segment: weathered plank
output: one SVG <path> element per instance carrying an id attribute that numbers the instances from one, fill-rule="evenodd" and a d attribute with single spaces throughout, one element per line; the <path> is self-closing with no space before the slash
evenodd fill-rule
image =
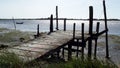
<path id="1" fill-rule="evenodd" d="M 26 58 L 25 58 L 25 62 L 26 61 L 30 61 L 39 57 L 50 51 L 55 49 L 59 47 L 60 46 L 61 46 L 67 42 L 72 39 L 72 32 L 68 31 L 69 32 L 65 31 L 67 32 L 60 31 L 56 31 L 58 32 L 54 32 L 49 35 L 46 34 L 30 42 L 22 44 L 22 45 L 9 48 L 2 50 L 0 52 L 6 53 L 11 52 L 9 53 L 14 53 L 19 56 L 20 56 L 24 59 L 25 56 L 26 57 L 30 58 L 28 59 L 30 60 L 26 60 Z"/>

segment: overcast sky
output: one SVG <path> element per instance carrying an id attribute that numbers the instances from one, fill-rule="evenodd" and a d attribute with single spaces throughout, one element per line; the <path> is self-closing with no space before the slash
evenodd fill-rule
<path id="1" fill-rule="evenodd" d="M 58 5 L 59 11 L 59 17 L 76 18 L 88 18 L 89 16 L 88 17 L 89 13 L 88 15 L 89 6 L 93 6 L 94 10 L 94 18 L 103 18 L 103 8 L 102 1 L 104 0 L 0 0 L 0 18 L 10 18 L 14 17 L 15 18 L 36 18 L 49 17 L 52 13 L 55 17 L 55 6 Z M 120 0 L 106 0 L 107 14 L 108 18 L 120 18 Z"/>

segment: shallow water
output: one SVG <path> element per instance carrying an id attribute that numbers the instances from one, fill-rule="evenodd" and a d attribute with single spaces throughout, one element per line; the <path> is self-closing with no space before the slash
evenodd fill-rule
<path id="1" fill-rule="evenodd" d="M 48 32 L 49 31 L 49 27 L 50 23 L 49 22 L 51 21 L 47 20 L 15 20 L 15 22 L 25 22 L 22 24 L 16 24 L 16 28 L 18 30 L 25 31 L 29 31 L 36 32 L 37 26 L 39 23 L 40 27 L 40 32 Z M 72 30 L 73 28 L 73 23 L 76 23 L 76 30 L 81 30 L 81 23 L 85 23 L 85 31 L 88 31 L 88 23 L 89 25 L 88 21 L 82 21 L 78 20 L 80 21 L 72 20 L 68 20 L 66 21 L 67 25 L 67 27 L 66 25 L 67 30 Z M 108 21 L 109 34 L 120 35 L 120 21 Z M 0 20 L 0 28 L 2 28 L 15 29 L 14 26 L 13 20 Z M 100 31 L 104 30 L 105 29 L 104 26 L 105 28 L 104 23 L 103 21 L 94 21 L 94 25 L 92 26 L 94 26 L 93 30 L 95 31 L 96 27 L 96 23 L 99 22 L 100 22 Z M 63 22 L 65 22 L 61 20 L 60 22 L 59 20 L 59 29 L 63 30 Z M 54 21 L 54 31 L 56 27 L 55 28 L 56 24 L 56 21 Z"/>

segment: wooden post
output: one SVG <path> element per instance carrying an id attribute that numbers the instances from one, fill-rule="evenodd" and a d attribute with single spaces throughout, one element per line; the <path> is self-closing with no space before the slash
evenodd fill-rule
<path id="1" fill-rule="evenodd" d="M 59 60 L 60 56 L 60 50 L 58 50 L 57 53 L 57 57 Z"/>
<path id="2" fill-rule="evenodd" d="M 77 50 L 76 55 L 77 59 L 78 57 L 79 50 L 78 52 L 79 49 L 79 44 L 80 46 L 79 41 L 79 39 L 77 39 Z"/>
<path id="3" fill-rule="evenodd" d="M 58 28 L 58 6 L 56 6 L 56 30 L 60 30 Z"/>
<path id="4" fill-rule="evenodd" d="M 75 30 L 76 24 L 74 22 L 73 27 L 73 40 L 75 37 Z"/>
<path id="5" fill-rule="evenodd" d="M 82 33 L 81 31 L 82 35 L 82 58 L 84 58 L 84 49 L 85 45 L 84 36 L 84 23 L 82 23 Z"/>
<path id="6" fill-rule="evenodd" d="M 94 54 L 94 58 L 96 58 L 97 45 L 98 36 L 97 36 L 96 36 L 95 41 L 95 45 Z M 99 28 L 100 22 L 97 22 L 96 31 L 96 35 L 99 35 L 98 34 L 99 32 Z"/>
<path id="7" fill-rule="evenodd" d="M 13 22 L 15 30 L 16 30 L 16 23 L 14 19 L 15 18 L 11 18 L 13 19 Z"/>
<path id="8" fill-rule="evenodd" d="M 64 31 L 66 31 L 66 19 L 64 19 Z"/>
<path id="9" fill-rule="evenodd" d="M 92 50 L 92 36 L 93 24 L 93 7 L 91 5 L 89 8 L 89 35 L 90 35 L 88 43 L 88 57 L 91 58 Z"/>
<path id="10" fill-rule="evenodd" d="M 39 23 L 37 26 L 37 37 L 39 37 Z"/>
<path id="11" fill-rule="evenodd" d="M 62 49 L 62 57 L 64 60 L 64 46 Z"/>
<path id="12" fill-rule="evenodd" d="M 53 32 L 53 15 L 51 15 L 50 20 L 50 33 Z"/>
<path id="13" fill-rule="evenodd" d="M 106 9 L 105 0 L 103 0 L 103 6 L 104 12 L 104 16 L 105 20 L 104 18 L 105 24 L 105 29 L 108 30 L 107 23 L 107 16 Z M 106 41 L 106 58 L 109 58 L 109 54 L 108 45 L 108 31 L 106 31 L 106 39 L 105 37 Z"/>
<path id="14" fill-rule="evenodd" d="M 68 60 L 71 60 L 72 58 L 72 52 L 71 48 L 72 50 L 72 46 L 69 42 L 68 47 Z"/>

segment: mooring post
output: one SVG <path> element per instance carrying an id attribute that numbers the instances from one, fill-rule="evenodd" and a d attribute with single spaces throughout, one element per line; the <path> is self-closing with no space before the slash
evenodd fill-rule
<path id="1" fill-rule="evenodd" d="M 75 30 L 76 24 L 74 22 L 73 27 L 73 41 L 75 38 Z"/>
<path id="2" fill-rule="evenodd" d="M 64 19 L 64 31 L 66 31 L 66 19 Z"/>
<path id="3" fill-rule="evenodd" d="M 60 30 L 58 28 L 58 6 L 56 6 L 56 30 Z"/>
<path id="4" fill-rule="evenodd" d="M 81 49 L 82 53 L 82 58 L 84 58 L 84 49 L 85 45 L 84 36 L 84 23 L 82 23 L 82 33 L 81 31 L 82 35 L 82 51 Z"/>
<path id="5" fill-rule="evenodd" d="M 92 36 L 93 24 L 93 7 L 91 5 L 89 8 L 89 34 L 90 36 L 88 42 L 88 57 L 91 58 L 92 50 Z"/>
<path id="6" fill-rule="evenodd" d="M 105 24 L 105 29 L 107 30 L 106 33 L 106 39 L 105 37 L 106 41 L 106 58 L 109 58 L 109 53 L 108 40 L 108 33 L 107 20 L 107 16 L 106 9 L 105 0 L 103 0 L 103 4 L 104 16 L 105 20 L 104 18 Z"/>
<path id="7" fill-rule="evenodd" d="M 94 54 L 94 58 L 96 58 L 97 46 L 97 42 L 98 38 L 99 28 L 100 22 L 97 22 L 96 31 L 95 44 Z"/>
<path id="8" fill-rule="evenodd" d="M 39 37 L 39 23 L 37 26 L 37 37 Z"/>
<path id="9" fill-rule="evenodd" d="M 72 52 L 71 48 L 72 50 L 72 46 L 69 42 L 68 47 L 68 60 L 71 60 L 72 58 Z"/>
<path id="10" fill-rule="evenodd" d="M 77 39 L 77 49 L 76 56 L 78 59 L 79 48 L 79 44 L 80 46 L 79 41 L 79 39 Z"/>
<path id="11" fill-rule="evenodd" d="M 53 15 L 51 15 L 50 20 L 50 33 L 53 32 Z"/>
<path id="12" fill-rule="evenodd" d="M 57 57 L 59 60 L 60 56 L 60 50 L 58 50 L 57 53 Z"/>
<path id="13" fill-rule="evenodd" d="M 64 46 L 62 49 L 62 57 L 64 60 Z"/>

